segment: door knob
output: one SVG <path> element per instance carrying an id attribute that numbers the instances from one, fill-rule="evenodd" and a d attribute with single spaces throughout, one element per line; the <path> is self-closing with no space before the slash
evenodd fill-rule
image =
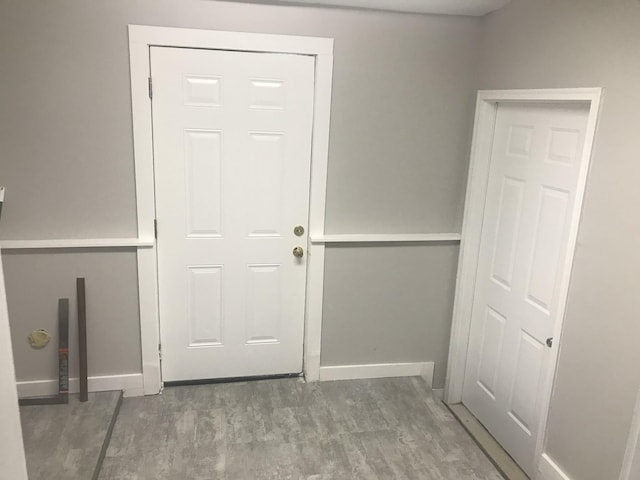
<path id="1" fill-rule="evenodd" d="M 553 343 L 553 337 L 548 337 L 546 341 L 546 345 L 550 348 L 552 347 Z"/>
<path id="2" fill-rule="evenodd" d="M 303 257 L 304 253 L 303 247 L 297 246 L 293 249 L 293 255 L 298 258 L 299 258 Z"/>

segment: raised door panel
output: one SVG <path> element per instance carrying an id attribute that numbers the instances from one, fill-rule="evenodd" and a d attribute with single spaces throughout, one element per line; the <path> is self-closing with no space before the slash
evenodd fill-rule
<path id="1" fill-rule="evenodd" d="M 221 107 L 223 103 L 222 86 L 222 78 L 217 76 L 209 75 L 190 75 L 184 75 L 184 106 L 209 107 Z"/>
<path id="2" fill-rule="evenodd" d="M 527 301 L 536 306 L 545 314 L 550 314 L 555 292 L 557 274 L 560 267 L 560 256 L 564 249 L 567 214 L 569 203 L 569 192 L 561 191 L 547 187 L 542 187 L 539 194 L 538 218 L 536 222 L 535 234 L 531 256 L 529 271 L 528 285 L 526 296 Z"/>
<path id="3" fill-rule="evenodd" d="M 249 89 L 250 95 L 249 108 L 261 110 L 286 110 L 286 89 L 284 81 L 277 79 L 269 79 L 251 78 L 249 81 Z"/>
<path id="4" fill-rule="evenodd" d="M 535 409 L 541 371 L 544 359 L 544 346 L 530 335 L 522 330 L 518 348 L 515 376 L 512 382 L 508 411 L 511 418 L 523 432 L 526 436 L 530 436 L 537 427 L 536 423 L 537 419 Z"/>
<path id="5" fill-rule="evenodd" d="M 261 345 L 278 343 L 281 337 L 282 301 L 282 270 L 281 265 L 248 265 L 248 291 L 246 309 L 246 345 Z"/>
<path id="6" fill-rule="evenodd" d="M 249 237 L 268 237 L 281 236 L 284 229 L 284 196 L 285 189 L 284 180 L 286 163 L 285 158 L 285 147 L 286 137 L 284 133 L 264 132 L 249 132 L 248 138 L 249 150 L 248 161 L 245 180 L 247 200 L 246 220 L 247 224 L 246 229 Z"/>
<path id="7" fill-rule="evenodd" d="M 525 183 L 520 179 L 505 177 L 503 180 L 497 216 L 498 220 L 493 251 L 492 272 L 491 279 L 509 291 L 511 286 L 516 249 Z"/>
<path id="8" fill-rule="evenodd" d="M 506 318 L 496 311 L 488 307 L 486 313 L 483 331 L 482 345 L 478 370 L 478 384 L 492 400 L 495 400 L 496 384 L 498 379 L 499 371 L 500 357 L 502 350 Z"/>
<path id="9" fill-rule="evenodd" d="M 186 229 L 188 238 L 203 238 L 220 237 L 222 233 L 222 205 L 224 204 L 222 194 L 222 132 L 218 131 L 196 130 L 186 130 L 184 134 L 185 138 L 185 150 L 186 198 L 185 202 L 186 208 Z"/>
<path id="10" fill-rule="evenodd" d="M 207 347 L 223 345 L 223 303 L 222 299 L 223 285 L 223 266 L 198 266 L 188 268 L 187 291 L 187 310 L 186 315 L 189 333 L 189 347 Z"/>

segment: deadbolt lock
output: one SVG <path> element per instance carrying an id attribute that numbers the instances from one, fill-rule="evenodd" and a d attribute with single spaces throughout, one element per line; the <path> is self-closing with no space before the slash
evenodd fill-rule
<path id="1" fill-rule="evenodd" d="M 299 258 L 303 257 L 304 253 L 303 247 L 297 246 L 293 249 L 293 255 L 298 258 Z"/>
<path id="2" fill-rule="evenodd" d="M 304 227 L 301 225 L 296 225 L 298 226 L 294 227 L 294 234 L 299 237 L 303 235 L 305 231 Z"/>

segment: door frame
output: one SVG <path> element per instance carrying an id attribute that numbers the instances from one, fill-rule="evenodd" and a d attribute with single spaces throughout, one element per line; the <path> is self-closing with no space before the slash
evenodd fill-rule
<path id="1" fill-rule="evenodd" d="M 0 408 L 2 418 L 3 436 L 0 442 L 0 471 L 8 475 L 7 478 L 18 480 L 28 480 L 27 469 L 19 407 L 12 342 L 6 296 L 5 284 L 1 251 L 0 254 L 0 382 L 3 386 L 0 396 Z M 0 186 L 0 208 L 2 204 L 2 190 Z"/>
<path id="2" fill-rule="evenodd" d="M 637 474 L 640 473 L 640 388 L 637 393 L 636 402 L 626 448 L 619 480 L 633 480 L 637 478 Z"/>
<path id="3" fill-rule="evenodd" d="M 471 319 L 479 254 L 488 178 L 491 160 L 495 125 L 499 103 L 523 103 L 546 104 L 568 103 L 588 105 L 589 111 L 585 134 L 585 140 L 575 199 L 576 203 L 571 221 L 567 252 L 562 262 L 559 304 L 560 315 L 554 329 L 550 362 L 543 381 L 543 402 L 535 458 L 539 459 L 542 455 L 548 414 L 556 368 L 576 243 L 584 196 L 593 148 L 602 93 L 602 88 L 580 88 L 576 89 L 512 90 L 490 90 L 478 92 L 462 233 L 452 321 L 452 327 L 445 390 L 445 401 L 449 404 L 461 403 L 471 324 Z"/>
<path id="4" fill-rule="evenodd" d="M 321 237 L 324 233 L 325 207 L 333 62 L 333 39 L 325 38 L 147 26 L 128 25 L 131 84 L 138 236 L 147 239 L 155 238 L 155 198 L 151 100 L 149 82 L 150 72 L 150 46 L 157 46 L 308 55 L 315 57 L 315 73 L 311 163 L 309 230 L 308 238 Z M 156 394 L 162 390 L 162 379 L 159 348 L 160 336 L 157 254 L 157 244 L 155 240 L 151 247 L 137 250 L 143 384 L 145 395 Z M 304 337 L 303 369 L 307 381 L 319 380 L 325 244 L 314 244 L 308 239 L 307 247 L 307 271 Z"/>

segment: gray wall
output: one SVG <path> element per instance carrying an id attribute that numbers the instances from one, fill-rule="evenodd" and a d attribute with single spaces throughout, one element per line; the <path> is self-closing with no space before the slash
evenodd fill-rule
<path id="1" fill-rule="evenodd" d="M 637 318 L 640 311 L 640 216 L 637 211 L 640 200 L 640 134 L 640 55 L 640 3 L 635 0 L 602 1 L 598 0 L 514 0 L 510 6 L 484 19 L 481 65 L 481 84 L 482 88 L 606 87 L 580 229 L 555 387 L 551 406 L 547 450 L 570 478 L 584 480 L 618 479 L 640 377 L 640 323 Z"/>
<path id="2" fill-rule="evenodd" d="M 135 214 L 127 32 L 128 23 L 333 37 L 336 41 L 327 218 L 328 232 L 409 232 L 457 230 L 460 221 L 475 82 L 475 61 L 479 27 L 476 19 L 239 4 L 201 0 L 80 1 L 0 0 L 0 56 L 2 63 L 0 142 L 3 146 L 2 181 L 9 187 L 1 238 L 29 238 L 127 236 L 135 235 Z"/>
<path id="3" fill-rule="evenodd" d="M 454 290 L 450 286 L 455 284 L 458 250 L 457 245 L 443 244 L 430 246 L 364 247 L 329 247 L 326 251 L 325 290 L 322 354 L 322 365 L 420 362 L 428 360 L 435 362 L 434 385 L 444 386 Z"/>
<path id="4" fill-rule="evenodd" d="M 22 381 L 57 378 L 57 344 L 58 340 L 57 309 L 58 298 L 70 298 L 70 377 L 78 377 L 77 340 L 77 330 L 76 277 L 85 277 L 87 309 L 88 351 L 89 376 L 134 373 L 141 372 L 136 253 L 132 251 L 123 250 L 64 250 L 53 253 L 49 251 L 4 251 L 2 255 L 7 281 L 7 293 L 17 377 Z M 52 334 L 53 339 L 48 348 L 36 351 L 29 346 L 27 336 L 34 328 L 43 328 Z"/>
<path id="5" fill-rule="evenodd" d="M 394 233 L 459 231 L 474 105 L 480 24 L 479 19 L 242 4 L 197 0 L 57 0 L 53 3 L 34 0 L 0 0 L 0 65 L 2 80 L 0 91 L 0 183 L 8 187 L 0 234 L 3 239 L 135 236 L 135 208 L 127 33 L 127 23 L 331 37 L 336 38 L 326 226 L 329 233 Z M 437 361 L 437 386 L 442 386 L 448 338 L 456 247 L 447 247 L 442 258 L 429 246 L 414 246 L 408 256 L 403 249 L 331 249 L 327 257 L 327 287 L 323 363 L 372 363 L 387 359 Z M 20 344 L 25 332 L 42 325 L 44 313 L 55 306 L 59 285 L 73 286 L 73 276 L 80 271 L 98 282 L 111 258 L 118 258 L 114 271 L 133 296 L 133 254 L 87 252 L 81 255 L 23 254 L 5 259 L 12 323 Z M 93 322 L 109 324 L 108 345 L 115 346 L 112 331 L 129 331 L 126 357 L 116 361 L 108 349 L 93 352 L 96 371 L 112 374 L 131 371 L 140 354 L 131 341 L 138 322 L 128 300 L 122 305 L 114 302 L 111 313 L 94 313 Z M 17 347 L 16 357 L 20 379 L 46 376 L 52 369 L 32 367 L 37 354 Z M 386 296 L 373 298 L 365 315 L 353 294 L 352 277 L 359 275 L 363 297 L 384 284 Z M 396 337 L 383 353 L 371 347 L 387 341 L 389 317 L 394 317 Z M 351 344 L 345 352 L 343 338 L 354 336 L 359 328 L 367 333 L 367 342 Z M 439 294 L 426 297 L 419 288 L 406 289 L 414 281 L 436 286 Z M 124 295 L 120 285 L 112 285 L 104 278 L 105 289 L 93 295 Z M 25 293 L 35 281 L 45 293 L 27 299 Z M 362 274 L 376 268 L 374 280 Z M 394 250 L 403 261 L 394 263 Z M 380 278 L 391 274 L 394 282 Z M 413 345 L 407 352 L 404 343 Z"/>

